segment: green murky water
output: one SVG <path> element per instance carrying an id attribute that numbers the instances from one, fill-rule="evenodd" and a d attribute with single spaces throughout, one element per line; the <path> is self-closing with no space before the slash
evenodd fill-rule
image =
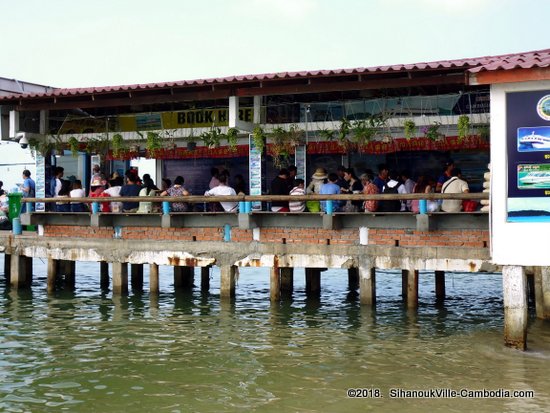
<path id="1" fill-rule="evenodd" d="M 210 294 L 202 294 L 197 287 L 192 293 L 174 295 L 170 268 L 161 268 L 161 295 L 151 299 L 147 293 L 116 297 L 99 289 L 99 264 L 77 263 L 77 288 L 75 292 L 60 291 L 49 297 L 45 292 L 46 265 L 35 259 L 33 291 L 12 291 L 0 280 L 0 412 L 353 412 L 378 411 L 505 412 L 544 411 L 550 410 L 550 386 L 547 381 L 550 364 L 550 323 L 533 319 L 529 329 L 529 351 L 524 353 L 503 348 L 501 284 L 500 274 L 448 274 L 446 285 L 448 298 L 444 306 L 435 306 L 433 274 L 420 273 L 420 307 L 417 312 L 406 311 L 400 298 L 401 272 L 381 272 L 377 274 L 377 307 L 374 312 L 360 306 L 356 294 L 348 290 L 346 271 L 330 270 L 322 274 L 321 300 L 306 300 L 303 270 L 295 271 L 295 289 L 292 299 L 274 305 L 270 304 L 268 273 L 264 268 L 241 271 L 235 301 L 230 304 L 219 300 L 219 273 L 213 271 Z M 390 399 L 390 388 L 417 389 L 534 389 L 535 398 L 477 399 Z M 365 395 L 381 394 L 383 398 L 347 398 L 347 388 L 367 388 Z"/>

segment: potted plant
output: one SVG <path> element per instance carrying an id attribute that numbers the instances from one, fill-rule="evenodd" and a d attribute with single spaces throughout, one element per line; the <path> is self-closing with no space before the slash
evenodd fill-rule
<path id="1" fill-rule="evenodd" d="M 235 128 L 229 128 L 227 132 L 226 137 L 228 144 L 229 149 L 233 152 L 237 151 L 238 135 L 238 130 Z"/>
<path id="2" fill-rule="evenodd" d="M 415 122 L 411 120 L 406 120 L 403 125 L 404 127 L 404 134 L 406 139 L 410 139 L 416 136 L 417 128 Z"/>
<path id="3" fill-rule="evenodd" d="M 153 158 L 158 155 L 159 151 L 163 148 L 162 143 L 162 139 L 159 133 L 149 131 L 146 135 L 146 147 L 149 157 Z"/>
<path id="4" fill-rule="evenodd" d="M 125 151 L 125 145 L 123 137 L 120 133 L 117 133 L 113 135 L 111 142 L 111 147 L 113 156 L 116 158 L 120 157 Z"/>
<path id="5" fill-rule="evenodd" d="M 201 138 L 206 146 L 211 149 L 216 148 L 220 146 L 220 141 L 222 137 L 221 129 L 218 127 L 212 126 L 209 131 L 204 132 L 201 134 Z"/>
<path id="6" fill-rule="evenodd" d="M 422 131 L 425 137 L 433 141 L 435 141 L 440 139 L 444 136 L 439 130 L 440 125 L 441 127 L 441 122 L 435 122 L 431 125 L 428 125 L 424 127 Z"/>

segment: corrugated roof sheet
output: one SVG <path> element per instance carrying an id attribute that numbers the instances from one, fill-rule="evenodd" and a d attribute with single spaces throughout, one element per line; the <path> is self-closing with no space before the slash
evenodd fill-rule
<path id="1" fill-rule="evenodd" d="M 520 68 L 527 69 L 539 67 L 548 67 L 550 63 L 550 49 L 494 56 L 417 63 L 413 64 L 399 64 L 386 66 L 364 67 L 348 69 L 320 70 L 293 72 L 284 72 L 260 74 L 255 74 L 217 78 L 188 80 L 156 83 L 80 88 L 59 88 L 47 93 L 32 93 L 0 97 L 0 100 L 51 97 L 60 97 L 107 93 L 144 90 L 163 89 L 177 87 L 240 83 L 255 81 L 317 77 L 325 77 L 354 74 L 385 73 L 408 71 L 424 71 L 455 68 L 463 68 L 467 71 L 473 73 L 484 71 L 507 70 Z"/>

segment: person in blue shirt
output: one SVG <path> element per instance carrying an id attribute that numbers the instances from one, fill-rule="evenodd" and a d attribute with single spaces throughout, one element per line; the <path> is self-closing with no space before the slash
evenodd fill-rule
<path id="1" fill-rule="evenodd" d="M 373 183 L 377 186 L 379 193 L 383 193 L 383 189 L 385 185 L 388 180 L 389 170 L 387 165 L 385 164 L 379 164 L 378 167 L 378 171 L 379 171 L 378 175 L 374 178 Z"/>
<path id="2" fill-rule="evenodd" d="M 328 182 L 323 184 L 322 183 L 319 194 L 324 195 L 341 194 L 341 187 L 336 183 L 338 180 L 338 175 L 335 173 L 329 173 L 328 178 Z M 336 212 L 340 210 L 342 202 L 340 201 L 333 201 L 333 211 Z M 326 212 L 326 201 L 321 201 L 321 208 L 323 212 Z"/>
<path id="3" fill-rule="evenodd" d="M 35 198 L 35 184 L 34 180 L 30 177 L 31 173 L 30 171 L 25 169 L 22 174 L 23 179 L 24 179 L 23 183 L 21 187 L 22 195 L 23 201 L 22 199 L 21 213 L 27 212 L 27 204 L 26 206 L 25 198 Z M 28 212 L 32 212 L 32 205 L 31 207 L 31 211 Z"/>

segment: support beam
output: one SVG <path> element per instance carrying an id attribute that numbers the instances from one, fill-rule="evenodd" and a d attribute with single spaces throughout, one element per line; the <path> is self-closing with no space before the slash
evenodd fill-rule
<path id="1" fill-rule="evenodd" d="M 401 291 L 402 300 L 405 301 L 407 300 L 408 279 L 408 271 L 402 269 L 402 293 Z"/>
<path id="2" fill-rule="evenodd" d="M 22 288 L 26 288 L 31 286 L 32 282 L 32 258 L 20 255 L 11 254 L 10 263 L 10 283 L 11 287 L 15 289 Z"/>
<path id="3" fill-rule="evenodd" d="M 436 300 L 437 302 L 441 302 L 445 300 L 446 293 L 445 288 L 445 272 L 436 270 L 435 273 L 435 290 Z"/>
<path id="4" fill-rule="evenodd" d="M 280 268 L 281 286 L 281 292 L 286 296 L 291 296 L 293 291 L 294 268 L 290 267 Z"/>
<path id="5" fill-rule="evenodd" d="M 149 269 L 149 290 L 150 294 L 158 294 L 159 292 L 159 265 L 157 264 L 151 263 Z"/>
<path id="6" fill-rule="evenodd" d="M 52 294 L 55 290 L 55 284 L 58 274 L 58 262 L 59 260 L 50 257 L 48 258 L 47 269 L 47 292 Z"/>
<path id="7" fill-rule="evenodd" d="M 143 264 L 131 264 L 131 287 L 133 291 L 138 292 L 142 292 L 143 290 L 143 285 L 144 281 L 143 274 Z"/>
<path id="8" fill-rule="evenodd" d="M 419 275 L 419 271 L 414 269 L 404 270 L 402 271 L 406 271 L 407 281 L 407 295 L 406 293 L 407 301 L 407 308 L 414 309 L 418 308 L 418 289 Z"/>
<path id="9" fill-rule="evenodd" d="M 102 261 L 100 263 L 100 288 L 103 290 L 107 290 L 109 287 L 110 282 L 109 277 L 109 266 L 108 262 Z"/>
<path id="10" fill-rule="evenodd" d="M 127 263 L 113 262 L 112 265 L 112 272 L 113 294 L 117 294 L 119 295 L 128 293 L 128 267 Z"/>
<path id="11" fill-rule="evenodd" d="M 504 266 L 502 270 L 503 282 L 504 312 L 504 341 L 506 346 L 522 350 L 526 350 L 527 328 L 528 314 L 526 292 L 526 279 L 525 268 L 520 266 Z"/>
<path id="12" fill-rule="evenodd" d="M 320 296 L 321 290 L 321 268 L 305 268 L 306 284 L 306 295 L 313 297 L 317 297 Z"/>
<path id="13" fill-rule="evenodd" d="M 376 303 L 376 272 L 374 267 L 371 267 L 370 263 L 365 262 L 360 265 L 357 271 L 359 277 L 360 291 L 360 304 L 367 306 L 375 307 Z"/>
<path id="14" fill-rule="evenodd" d="M 235 294 L 235 288 L 237 272 L 237 267 L 232 265 L 222 265 L 220 268 L 220 275 L 221 279 L 220 286 L 220 296 L 222 300 L 234 298 Z"/>
<path id="15" fill-rule="evenodd" d="M 6 280 L 6 284 L 9 284 L 10 282 L 11 262 L 11 255 L 9 254 L 4 254 L 4 275 Z"/>
<path id="16" fill-rule="evenodd" d="M 174 266 L 174 286 L 176 290 L 180 290 L 191 291 L 193 287 L 194 281 L 194 267 L 182 266 Z"/>
<path id="17" fill-rule="evenodd" d="M 536 267 L 535 270 L 535 296 L 536 314 L 537 318 L 542 319 L 550 319 L 550 267 Z"/>
<path id="18" fill-rule="evenodd" d="M 68 290 L 74 291 L 76 286 L 76 262 L 71 260 L 62 260 L 60 265 L 62 269 L 61 271 L 65 276 L 65 285 Z"/>
<path id="19" fill-rule="evenodd" d="M 210 266 L 206 266 L 208 267 L 201 267 L 201 291 L 205 292 L 209 291 L 210 283 Z"/>

